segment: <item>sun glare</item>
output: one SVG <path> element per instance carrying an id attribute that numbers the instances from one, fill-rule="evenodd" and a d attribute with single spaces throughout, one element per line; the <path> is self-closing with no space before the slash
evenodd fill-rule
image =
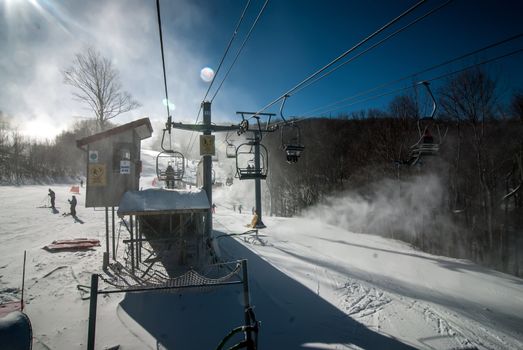
<path id="1" fill-rule="evenodd" d="M 56 126 L 49 117 L 42 116 L 37 118 L 23 124 L 19 125 L 19 129 L 22 134 L 29 138 L 38 140 L 42 141 L 47 139 L 52 141 L 59 133 L 66 128 L 63 126 Z"/>

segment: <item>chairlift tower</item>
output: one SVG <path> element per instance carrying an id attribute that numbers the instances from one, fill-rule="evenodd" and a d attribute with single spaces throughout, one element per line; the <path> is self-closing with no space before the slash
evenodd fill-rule
<path id="1" fill-rule="evenodd" d="M 255 179 L 255 211 L 257 218 L 256 228 L 265 228 L 262 218 L 261 184 L 261 180 L 266 178 L 267 174 L 268 159 L 268 154 L 266 149 L 261 143 L 264 133 L 272 132 L 276 131 L 276 128 L 270 126 L 271 118 L 276 114 L 270 113 L 236 112 L 242 116 L 242 120 L 238 134 L 239 134 L 249 131 L 253 133 L 252 138 L 248 138 L 249 142 L 238 147 L 236 152 L 237 156 L 237 171 L 239 179 Z M 242 146 L 254 148 L 254 168 L 252 169 L 241 167 L 238 164 L 238 154 L 242 153 Z M 250 130 L 248 120 L 244 117 L 247 115 L 256 120 L 257 126 L 252 130 Z M 260 116 L 269 117 L 264 128 L 262 128 L 260 121 Z"/>
<path id="2" fill-rule="evenodd" d="M 211 111 L 211 101 L 202 101 L 203 117 L 203 124 L 185 124 L 178 122 L 173 122 L 169 120 L 167 124 L 167 128 L 172 128 L 191 131 L 202 132 L 203 134 L 200 138 L 200 153 L 203 157 L 203 188 L 207 195 L 209 202 L 209 207 L 212 208 L 213 203 L 212 196 L 212 157 L 214 154 L 214 138 L 212 135 L 213 132 L 223 132 L 237 130 L 241 129 L 239 125 L 221 126 L 212 124 Z M 205 225 L 204 229 L 206 237 L 210 238 L 212 235 L 212 209 L 209 210 L 205 219 Z"/>

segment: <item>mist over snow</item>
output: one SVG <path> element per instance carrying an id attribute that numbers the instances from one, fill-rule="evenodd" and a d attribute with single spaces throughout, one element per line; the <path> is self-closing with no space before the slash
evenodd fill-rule
<path id="1" fill-rule="evenodd" d="M 372 184 L 365 192 L 359 191 L 351 191 L 334 196 L 327 197 L 323 203 L 314 206 L 304 212 L 303 216 L 315 219 L 325 223 L 345 228 L 349 231 L 378 234 L 404 233 L 414 236 L 428 226 L 433 225 L 436 217 L 438 226 L 442 229 L 450 229 L 452 224 L 438 212 L 445 197 L 441 180 L 435 175 L 422 175 L 406 181 L 387 179 Z"/>
<path id="2" fill-rule="evenodd" d="M 93 112 L 72 96 L 73 88 L 64 84 L 62 71 L 71 65 L 75 54 L 82 52 L 88 47 L 92 47 L 111 60 L 120 75 L 123 90 L 128 92 L 142 105 L 136 109 L 112 119 L 113 123 L 122 124 L 145 116 L 164 123 L 167 117 L 165 107 L 162 101 L 165 97 L 155 3 L 132 0 L 128 1 L 51 2 L 8 2 L 0 8 L 0 44 L 3 53 L 0 57 L 0 79 L 2 86 L 0 93 L 0 111 L 13 117 L 13 125 L 24 135 L 42 139 L 54 137 L 80 119 L 93 117 Z M 211 63 L 218 62 L 219 57 L 204 57 L 192 41 L 191 37 L 179 33 L 205 30 L 207 13 L 192 1 L 180 0 L 172 3 L 163 3 L 162 16 L 168 19 L 163 25 L 169 99 L 177 108 L 172 112 L 173 122 L 195 122 L 201 102 L 209 83 L 201 80 L 200 71 Z M 234 103 L 238 98 L 247 103 L 252 100 L 246 91 L 235 88 L 234 81 L 229 81 L 221 91 L 213 107 L 213 121 L 236 120 Z"/>

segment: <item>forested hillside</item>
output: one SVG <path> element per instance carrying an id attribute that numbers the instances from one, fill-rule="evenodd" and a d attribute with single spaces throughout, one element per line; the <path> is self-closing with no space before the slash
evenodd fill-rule
<path id="1" fill-rule="evenodd" d="M 418 131 L 419 107 L 415 98 L 407 95 L 396 97 L 387 110 L 369 110 L 334 119 L 324 118 L 307 119 L 298 122 L 305 150 L 297 164 L 288 164 L 281 148 L 281 139 L 278 132 L 266 135 L 263 142 L 270 151 L 270 170 L 267 182 L 271 194 L 270 209 L 273 215 L 290 216 L 298 214 L 313 215 L 356 231 L 381 234 L 404 240 L 428 252 L 473 260 L 516 275 L 523 274 L 523 190 L 523 131 L 522 96 L 515 94 L 505 106 L 494 81 L 481 71 L 464 73 L 449 82 L 437 92 L 438 109 L 435 123 L 425 122 L 440 147 L 439 155 L 423 158 L 414 165 L 408 163 L 411 147 L 422 137 Z"/>
<path id="2" fill-rule="evenodd" d="M 0 112 L 0 184 L 47 183 L 66 180 L 73 177 L 83 175 L 85 168 L 84 152 L 76 147 L 76 140 L 96 132 L 96 122 L 91 120 L 85 120 L 75 123 L 71 130 L 64 131 L 51 140 L 38 140 L 29 138 L 21 133 L 12 122 L 10 117 Z"/>

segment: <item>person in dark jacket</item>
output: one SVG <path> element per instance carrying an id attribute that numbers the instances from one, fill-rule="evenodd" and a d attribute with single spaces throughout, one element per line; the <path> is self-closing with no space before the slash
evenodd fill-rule
<path id="1" fill-rule="evenodd" d="M 76 217 L 76 209 L 77 201 L 75 196 L 73 195 L 71 200 L 68 200 L 68 201 L 70 204 L 70 212 L 71 216 Z"/>
<path id="2" fill-rule="evenodd" d="M 55 209 L 55 192 L 50 189 L 49 190 L 48 196 L 50 197 L 51 208 L 54 209 Z"/>

